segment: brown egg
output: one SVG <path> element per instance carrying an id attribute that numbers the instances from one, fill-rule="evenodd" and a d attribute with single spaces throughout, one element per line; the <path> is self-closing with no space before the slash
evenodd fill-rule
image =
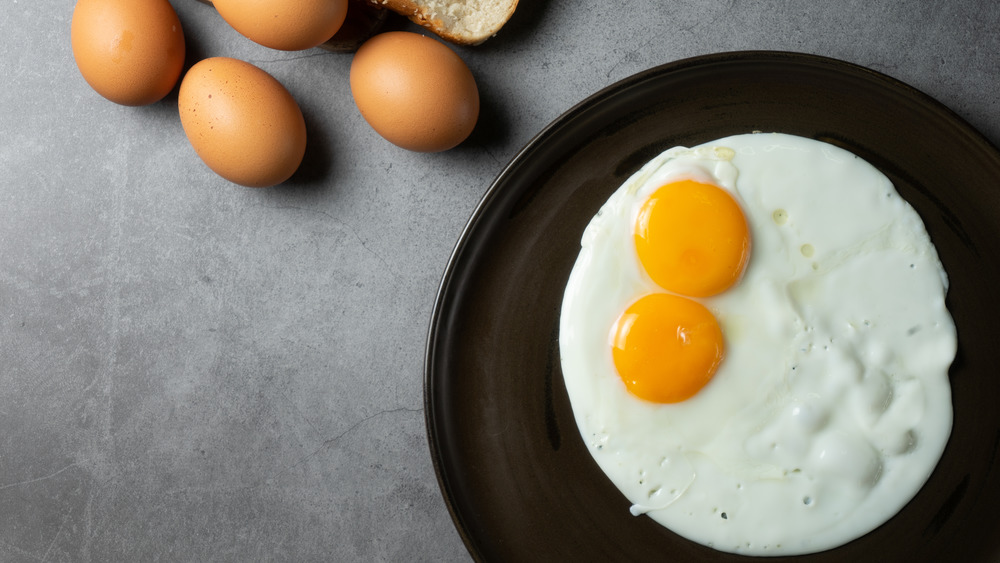
<path id="1" fill-rule="evenodd" d="M 233 58 L 217 57 L 202 60 L 190 68 L 181 83 L 178 100 L 178 106 L 182 127 L 196 153 L 214 171 L 231 182 L 250 187 L 265 187 L 283 182 L 293 174 L 303 159 L 306 143 L 306 128 L 301 110 L 289 92 L 275 78 L 256 66 Z"/>
<path id="2" fill-rule="evenodd" d="M 440 42 L 417 33 L 397 31 L 379 34 L 365 42 L 355 54 L 350 71 L 350 83 L 354 100 L 361 114 L 377 133 L 397 146 L 413 151 L 434 152 L 450 149 L 466 139 L 475 126 L 479 111 L 479 95 L 475 80 L 470 70 L 456 53 Z"/>
<path id="3" fill-rule="evenodd" d="M 348 11 L 348 0 L 213 0 L 214 5 L 224 20 L 240 33 L 251 40 L 267 47 L 289 51 L 308 49 L 319 45 L 330 39 L 340 28 L 344 22 Z"/>
<path id="4" fill-rule="evenodd" d="M 120 104 L 133 106 L 150 104 L 163 98 L 175 85 L 183 67 L 185 52 L 185 43 L 181 23 L 168 0 L 79 0 L 75 5 L 71 26 L 71 41 L 74 57 L 81 74 L 94 90 L 107 99 Z"/>

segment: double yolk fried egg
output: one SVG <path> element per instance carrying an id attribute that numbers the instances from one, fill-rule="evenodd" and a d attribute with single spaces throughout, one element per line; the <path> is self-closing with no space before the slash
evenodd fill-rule
<path id="1" fill-rule="evenodd" d="M 921 219 L 879 171 L 851 153 L 822 142 L 784 134 L 744 134 L 690 148 L 676 147 L 661 154 L 629 178 L 607 201 L 587 227 L 563 297 L 559 342 L 563 375 L 579 431 L 600 468 L 632 504 L 632 514 L 645 514 L 683 537 L 722 551 L 755 555 L 791 555 L 827 550 L 860 537 L 888 520 L 914 496 L 932 472 L 949 438 L 952 416 L 948 370 L 957 350 L 955 326 L 945 306 L 947 278 Z"/>

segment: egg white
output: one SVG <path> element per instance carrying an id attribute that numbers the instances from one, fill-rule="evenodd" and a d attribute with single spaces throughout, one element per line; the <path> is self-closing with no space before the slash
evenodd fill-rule
<path id="1" fill-rule="evenodd" d="M 788 555 L 822 551 L 858 538 L 890 519 L 916 494 L 933 470 L 947 442 L 953 420 L 947 371 L 956 353 L 956 330 L 944 302 L 948 280 L 921 220 L 882 173 L 855 155 L 826 143 L 783 134 L 749 134 L 725 138 L 693 148 L 676 147 L 659 155 L 628 179 L 607 201 L 583 233 L 581 251 L 568 281 L 561 312 L 559 344 L 563 374 L 579 430 L 597 464 L 633 505 L 632 514 L 645 514 L 684 537 L 719 550 L 754 555 Z M 640 266 L 632 240 L 634 217 L 645 199 L 659 186 L 676 179 L 693 179 L 718 185 L 734 195 L 746 213 L 752 236 L 751 258 L 740 284 L 717 296 L 699 300 L 717 316 L 725 337 L 726 357 L 712 381 L 694 397 L 682 403 L 663 405 L 642 401 L 629 394 L 614 369 L 609 341 L 610 326 L 628 305 L 646 293 L 661 292 Z"/>

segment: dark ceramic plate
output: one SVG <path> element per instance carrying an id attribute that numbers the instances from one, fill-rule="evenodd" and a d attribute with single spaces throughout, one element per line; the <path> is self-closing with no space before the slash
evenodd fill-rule
<path id="1" fill-rule="evenodd" d="M 1000 469 L 997 446 L 1000 441 L 1000 377 L 996 353 L 1000 336 L 1000 152 L 968 124 L 935 100 L 887 76 L 844 62 L 797 53 L 743 52 L 704 56 L 668 64 L 628 78 L 590 97 L 549 125 L 515 157 L 487 192 L 467 226 L 445 272 L 433 314 L 426 357 L 425 403 L 430 446 L 444 498 L 470 553 L 479 561 L 733 561 L 751 558 L 720 553 L 685 540 L 643 516 L 630 516 L 629 504 L 593 462 L 577 431 L 560 370 L 556 336 L 562 293 L 585 226 L 611 192 L 644 163 L 664 149 L 757 130 L 783 132 L 822 140 L 850 150 L 881 169 L 923 218 L 952 282 L 947 301 L 959 331 L 959 353 L 951 371 L 955 420 L 950 443 L 929 482 L 900 513 L 872 533 L 837 549 L 791 560 L 822 562 L 863 561 L 1000 561 Z"/>

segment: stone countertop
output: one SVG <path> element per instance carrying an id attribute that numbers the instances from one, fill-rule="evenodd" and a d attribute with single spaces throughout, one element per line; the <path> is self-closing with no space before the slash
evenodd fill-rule
<path id="1" fill-rule="evenodd" d="M 525 0 L 500 34 L 477 47 L 454 47 L 477 77 L 483 103 L 479 125 L 465 144 L 441 154 L 413 154 L 388 144 L 368 127 L 352 102 L 348 79 L 351 55 L 316 49 L 295 53 L 268 50 L 238 35 L 208 6 L 193 0 L 171 0 L 185 28 L 189 65 L 208 56 L 232 56 L 262 67 L 289 88 L 305 114 L 309 142 L 303 166 L 288 183 L 269 189 L 241 188 L 217 177 L 197 158 L 180 127 L 176 92 L 152 106 L 134 108 L 112 105 L 89 88 L 76 69 L 69 42 L 72 0 L 8 0 L 0 24 L 0 109 L 0 561 L 469 561 L 439 491 L 426 441 L 422 384 L 425 341 L 434 298 L 448 258 L 475 205 L 504 165 L 542 128 L 581 99 L 631 74 L 677 59 L 730 50 L 785 50 L 823 55 L 857 63 L 904 81 L 949 106 L 997 145 L 1000 139 L 1000 4 L 990 0 L 941 2 L 643 1 L 630 2 Z"/>

